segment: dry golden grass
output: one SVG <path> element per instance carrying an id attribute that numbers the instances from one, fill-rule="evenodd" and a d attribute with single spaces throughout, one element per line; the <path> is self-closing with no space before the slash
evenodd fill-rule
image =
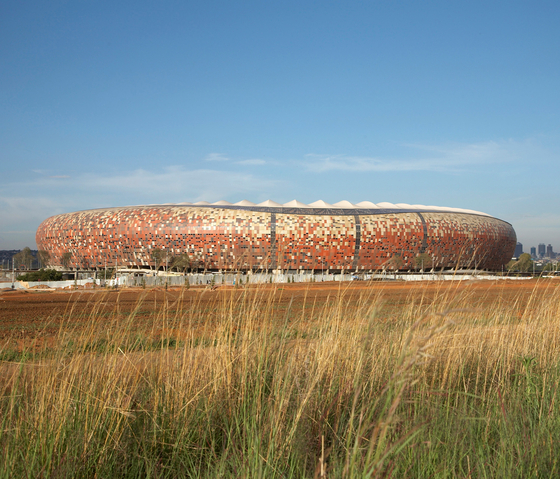
<path id="1" fill-rule="evenodd" d="M 413 294 L 394 315 L 380 317 L 384 300 L 382 289 L 366 289 L 350 309 L 344 287 L 329 301 L 293 311 L 287 306 L 279 319 L 277 294 L 271 288 L 223 297 L 210 308 L 191 303 L 186 309 L 180 296 L 173 303 L 163 302 L 141 329 L 134 318 L 142 303 L 124 319 L 116 311 L 113 323 L 97 318 L 101 306 L 94 304 L 89 313 L 89 328 L 74 328 L 71 320 L 60 328 L 56 347 L 0 363 L 0 475 L 7 477 L 208 477 L 372 477 L 413 475 L 420 477 L 499 475 L 521 470 L 527 476 L 557 471 L 555 455 L 546 453 L 545 443 L 560 435 L 560 425 L 556 419 L 559 346 L 559 288 L 552 282 L 549 289 L 536 289 L 530 297 L 505 302 L 443 284 L 432 298 Z M 526 458 L 514 444 L 532 440 L 535 449 Z"/>

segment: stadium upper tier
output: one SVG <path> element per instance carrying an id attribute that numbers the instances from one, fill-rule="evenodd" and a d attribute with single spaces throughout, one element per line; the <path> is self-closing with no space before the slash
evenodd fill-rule
<path id="1" fill-rule="evenodd" d="M 50 252 L 52 265 L 86 268 L 98 268 L 106 266 L 151 267 L 159 263 L 163 253 L 169 265 L 176 256 L 187 254 L 193 267 L 210 270 L 266 270 L 369 271 L 386 269 L 451 268 L 473 268 L 499 270 L 511 259 L 516 243 L 515 231 L 509 223 L 474 210 L 417 205 L 363 202 L 355 204 L 345 201 L 329 204 L 322 201 L 306 204 L 295 200 L 281 205 L 270 200 L 257 204 L 245 200 L 234 204 L 224 201 L 119 207 L 89 210 L 53 216 L 39 226 L 36 237 L 38 248 Z"/>
<path id="2" fill-rule="evenodd" d="M 242 206 L 240 207 L 273 208 L 296 208 L 317 209 L 321 210 L 328 209 L 334 209 L 338 210 L 345 209 L 356 209 L 363 210 L 367 209 L 384 210 L 399 210 L 422 211 L 443 211 L 465 213 L 475 214 L 485 216 L 489 216 L 488 214 L 472 210 L 456 208 L 419 205 L 413 205 L 402 203 L 394 204 L 386 202 L 377 203 L 377 204 L 368 201 L 364 201 L 354 204 L 345 200 L 332 204 L 320 200 L 307 204 L 295 200 L 282 204 L 269 200 L 257 204 L 247 200 L 243 200 L 236 203 L 232 203 L 222 200 L 217 202 L 211 203 L 204 201 L 193 203 L 186 202 L 182 203 L 170 203 L 162 205 L 164 206 L 223 206 L 228 208 Z M 151 206 L 161 206 L 159 205 L 148 205 Z"/>

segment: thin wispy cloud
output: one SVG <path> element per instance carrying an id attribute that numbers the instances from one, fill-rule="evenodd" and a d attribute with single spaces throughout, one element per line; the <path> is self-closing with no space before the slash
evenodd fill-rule
<path id="1" fill-rule="evenodd" d="M 246 172 L 222 171 L 215 169 L 202 169 L 190 170 L 181 166 L 170 166 L 155 170 L 140 169 L 112 174 L 86 173 L 75 175 L 70 182 L 65 184 L 64 190 L 59 189 L 59 178 L 41 177 L 2 186 L 5 195 L 2 199 L 12 218 L 23 215 L 25 209 L 30 207 L 42 195 L 51 196 L 50 206 L 65 204 L 68 211 L 79 207 L 95 207 L 104 202 L 110 202 L 111 206 L 126 204 L 133 202 L 148 203 L 163 202 L 161 203 L 200 200 L 216 200 L 245 195 L 255 195 L 263 191 L 277 188 L 282 181 L 269 179 Z M 18 192 L 24 190 L 29 193 L 23 204 L 14 198 L 19 198 Z M 0 223 L 3 215 L 0 211 Z"/>
<path id="2" fill-rule="evenodd" d="M 9 196 L 2 195 L 0 198 L 0 223 L 4 225 L 11 224 L 19 224 L 27 221 L 31 218 L 36 219 L 45 219 L 45 215 L 49 211 L 58 206 L 58 202 L 51 198 L 40 195 L 34 198 L 27 196 L 24 197 L 19 195 Z"/>
<path id="3" fill-rule="evenodd" d="M 284 159 L 251 157 L 230 159 L 222 153 L 210 153 L 191 168 L 185 165 L 141 168 L 111 172 L 106 170 L 74 171 L 69 172 L 60 169 L 34 170 L 35 175 L 4 176 L 0 178 L 0 249 L 5 249 L 17 244 L 25 237 L 25 244 L 32 245 L 34 234 L 19 234 L 26 231 L 34 231 L 46 217 L 66 212 L 95 208 L 132 205 L 227 200 L 232 202 L 247 199 L 257 202 L 267 199 L 283 202 L 294 198 L 307 202 L 322 198 L 329 192 L 336 190 L 331 202 L 355 196 L 355 187 L 352 180 L 368 177 L 368 172 L 419 172 L 418 179 L 424 171 L 453 175 L 463 172 L 482 172 L 487 179 L 493 164 L 500 173 L 501 181 L 510 184 L 509 195 L 503 202 L 508 206 L 496 205 L 491 213 L 515 222 L 525 237 L 537 231 L 542 238 L 551 237 L 559 219 L 555 216 L 530 219 L 519 218 L 526 211 L 541 211 L 537 198 L 543 194 L 527 188 L 526 178 L 536 157 L 551 170 L 558 162 L 558 154 L 552 149 L 548 149 L 538 138 L 534 140 L 441 144 L 401 144 L 399 157 L 311 154 L 288 160 Z M 373 201 L 397 199 L 407 194 L 406 180 L 402 186 L 379 184 L 374 194 L 368 193 L 361 198 Z M 448 204 L 449 188 L 432 192 L 427 204 Z M 469 195 L 488 199 L 488 192 L 475 185 L 469 185 Z M 546 204 L 554 204 L 557 190 L 553 187 L 548 189 L 550 198 Z M 515 202 L 515 214 L 508 213 L 508 208 Z M 482 205 L 468 207 L 486 211 Z M 341 183 L 341 172 L 348 173 Z M 478 192 L 475 196 L 472 187 Z"/>
<path id="4" fill-rule="evenodd" d="M 277 182 L 258 177 L 250 173 L 244 173 L 211 169 L 188 170 L 182 167 L 171 166 L 157 172 L 140 169 L 130 173 L 108 177 L 91 177 L 89 182 L 97 188 L 108 184 L 117 187 L 121 185 L 129 191 L 134 191 L 139 187 L 148 191 L 156 192 L 157 197 L 164 196 L 175 198 L 181 197 L 184 201 L 192 198 L 209 200 L 214 198 L 221 199 L 237 194 L 253 193 L 261 190 L 263 186 L 271 187 Z"/>
<path id="5" fill-rule="evenodd" d="M 5 242 L 12 237 L 8 234 L 17 231 L 34 231 L 43 220 L 53 215 L 76 210 L 125 205 L 175 203 L 188 201 L 193 202 L 201 200 L 212 201 L 227 199 L 256 198 L 264 191 L 278 191 L 283 189 L 282 180 L 270 179 L 247 172 L 223 171 L 216 169 L 202 169 L 190 170 L 181 166 L 169 166 L 156 170 L 140 169 L 112 174 L 87 173 L 74 175 L 71 182 L 64 182 L 64 188 L 60 188 L 60 178 L 42 176 L 23 181 L 0 185 L 0 224 Z M 21 197 L 21 191 L 25 191 L 27 196 Z"/>
<path id="6" fill-rule="evenodd" d="M 70 175 L 66 174 L 53 174 L 51 171 L 38 169 L 33 169 L 30 171 L 42 177 L 46 177 L 56 179 L 65 179 L 70 178 Z"/>
<path id="7" fill-rule="evenodd" d="M 403 145 L 411 151 L 410 156 L 403 158 L 365 157 L 361 156 L 307 154 L 303 163 L 309 171 L 318 172 L 338 171 L 361 172 L 392 172 L 419 171 L 458 172 L 467 170 L 480 165 L 486 165 L 490 163 L 500 163 L 513 161 L 530 156 L 537 149 L 529 142 L 504 141 L 504 142 L 491 141 L 482 143 L 434 145 L 412 144 Z"/>
<path id="8" fill-rule="evenodd" d="M 266 163 L 266 161 L 261 159 L 249 159 L 245 160 L 237 161 L 236 163 L 241 165 L 256 166 L 265 165 Z"/>
<path id="9" fill-rule="evenodd" d="M 218 153 L 209 153 L 204 159 L 204 161 L 213 162 L 224 162 L 229 161 L 229 158 L 222 154 Z"/>

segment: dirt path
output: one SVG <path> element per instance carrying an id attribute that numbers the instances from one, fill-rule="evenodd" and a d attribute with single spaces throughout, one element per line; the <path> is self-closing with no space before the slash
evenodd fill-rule
<path id="1" fill-rule="evenodd" d="M 31 292 L 6 290 L 0 291 L 0 340 L 4 343 L 16 341 L 20 345 L 39 339 L 43 341 L 58 334 L 60 326 L 71 317 L 74 325 L 87 324 L 93 315 L 109 320 L 125 316 L 136 310 L 139 318 L 148 318 L 161 308 L 163 303 L 182 310 L 194 307 L 209 310 L 217 307 L 225 301 L 238 300 L 243 295 L 272 294 L 279 313 L 289 306 L 296 314 L 311 305 L 320 307 L 344 292 L 344 308 L 355 308 L 365 300 L 370 301 L 380 298 L 388 315 L 393 308 L 400 308 L 411 301 L 422 301 L 427 304 L 435 298 L 471 295 L 473 304 L 482 304 L 498 301 L 511 302 L 516 300 L 521 308 L 529 298 L 535 295 L 544 297 L 553 293 L 560 284 L 559 279 L 507 281 L 425 282 L 392 282 L 310 283 L 250 286 L 238 289 L 226 286 L 211 290 L 204 287 L 178 288 L 129 289 L 119 290 L 36 291 Z"/>

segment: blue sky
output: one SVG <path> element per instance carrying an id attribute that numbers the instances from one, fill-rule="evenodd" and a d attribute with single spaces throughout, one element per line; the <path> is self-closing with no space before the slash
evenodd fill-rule
<path id="1" fill-rule="evenodd" d="M 250 201 L 364 201 L 438 205 L 480 210 L 512 223 L 526 250 L 542 241 L 560 251 L 560 42 L 559 2 L 321 2 L 299 1 L 111 2 L 82 0 L 38 2 L 3 2 L 0 7 L 0 250 L 34 245 L 34 234 L 41 221 L 54 214 L 98 207 L 208 200 Z"/>

